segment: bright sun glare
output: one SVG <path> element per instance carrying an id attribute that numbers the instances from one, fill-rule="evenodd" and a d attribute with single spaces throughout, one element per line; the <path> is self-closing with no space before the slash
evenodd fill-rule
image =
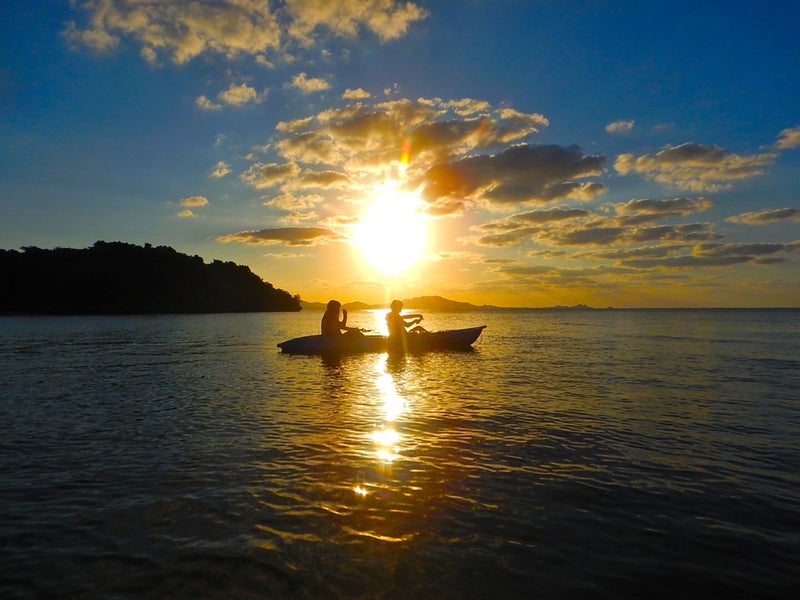
<path id="1" fill-rule="evenodd" d="M 406 192 L 399 189 L 400 184 L 396 181 L 386 181 L 378 187 L 363 219 L 354 227 L 354 242 L 370 264 L 384 275 L 398 275 L 415 265 L 421 258 L 425 249 L 427 234 L 427 222 L 421 210 L 421 204 L 418 194 Z"/>

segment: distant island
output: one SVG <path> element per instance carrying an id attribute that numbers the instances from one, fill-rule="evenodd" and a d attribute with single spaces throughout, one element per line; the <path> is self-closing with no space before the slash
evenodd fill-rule
<path id="1" fill-rule="evenodd" d="M 0 296 L 0 314 L 142 314 L 301 311 L 300 297 L 265 282 L 247 267 L 217 260 L 207 265 L 201 257 L 182 254 L 169 247 L 98 241 L 92 247 L 85 249 L 58 248 L 49 250 L 26 246 L 21 252 L 14 250 L 0 250 L 0 278 L 4 291 Z"/>
<path id="2" fill-rule="evenodd" d="M 474 305 L 470 303 L 451 300 L 438 296 L 422 296 L 402 300 L 405 308 L 412 309 L 442 312 L 454 312 L 484 310 L 535 310 L 528 308 L 521 308 L 517 309 L 490 305 Z M 388 309 L 388 304 L 367 304 L 360 301 L 342 304 L 348 311 Z M 560 305 L 536 310 L 599 310 L 593 307 L 583 304 L 571 306 L 564 306 Z M 300 301 L 304 310 L 324 310 L 327 303 Z"/>
<path id="3" fill-rule="evenodd" d="M 412 308 L 422 310 L 429 310 L 447 312 L 453 312 L 475 310 L 482 310 L 491 307 L 473 305 L 469 303 L 450 300 L 439 296 L 424 296 L 401 300 L 406 308 Z M 343 304 L 343 307 L 349 311 L 364 310 L 371 310 L 388 308 L 388 304 L 369 304 L 361 302 L 351 302 Z M 325 310 L 327 303 L 300 301 L 304 310 Z"/>

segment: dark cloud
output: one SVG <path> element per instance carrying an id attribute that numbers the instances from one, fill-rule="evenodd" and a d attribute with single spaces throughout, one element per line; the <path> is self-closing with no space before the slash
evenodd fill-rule
<path id="1" fill-rule="evenodd" d="M 600 245 L 607 245 L 621 242 L 625 240 L 627 236 L 627 229 L 623 227 L 586 227 L 588 228 L 568 229 L 558 229 L 543 231 L 539 237 L 557 245 L 567 246 Z"/>
<path id="2" fill-rule="evenodd" d="M 461 215 L 467 210 L 468 205 L 465 201 L 452 198 L 442 198 L 433 203 L 428 203 L 425 207 L 425 213 L 431 216 L 438 217 Z"/>
<path id="3" fill-rule="evenodd" d="M 560 286 L 558 287 L 581 286 L 597 286 L 596 276 L 604 274 L 602 270 L 590 269 L 567 269 L 544 265 L 502 265 L 495 270 L 508 279 L 530 284 Z"/>
<path id="4" fill-rule="evenodd" d="M 622 265 L 639 269 L 665 268 L 670 269 L 679 269 L 695 267 L 722 267 L 746 263 L 765 265 L 784 262 L 785 258 L 773 256 L 778 253 L 794 251 L 796 243 L 784 244 L 774 243 L 736 244 L 707 243 L 698 245 L 693 248 L 691 255 L 671 256 L 656 258 L 626 258 L 621 261 Z"/>
<path id="5" fill-rule="evenodd" d="M 606 218 L 584 209 L 555 208 L 548 210 L 540 210 L 521 213 L 477 226 L 476 230 L 485 233 L 472 241 L 480 245 L 491 246 L 509 246 L 532 238 L 539 242 L 563 246 L 605 246 L 615 244 L 639 244 L 658 241 L 693 242 L 718 240 L 725 236 L 713 231 L 713 224 L 699 223 L 653 226 L 642 226 L 637 220 L 628 218 Z M 645 215 L 654 214 L 660 216 L 685 213 L 693 203 L 681 201 L 666 201 L 662 204 L 647 202 L 636 206 L 629 203 L 623 206 L 623 211 L 635 216 L 635 210 L 643 210 Z M 654 219 L 648 215 L 645 223 Z"/>
<path id="6" fill-rule="evenodd" d="M 281 184 L 283 191 L 299 192 L 317 186 L 323 177 L 315 175 L 318 165 L 325 165 L 329 178 L 334 171 L 340 175 L 337 182 L 365 189 L 401 164 L 409 191 L 425 185 L 443 187 L 443 193 L 427 197 L 427 213 L 436 216 L 462 214 L 473 203 L 474 189 L 454 194 L 454 189 L 461 189 L 450 177 L 450 164 L 456 163 L 480 149 L 501 148 L 538 132 L 538 128 L 548 124 L 547 119 L 537 113 L 522 113 L 509 108 L 494 108 L 487 102 L 468 98 L 450 101 L 420 98 L 416 100 L 403 99 L 371 104 L 357 102 L 344 107 L 326 110 L 314 116 L 279 123 L 276 128 L 281 137 L 267 146 L 275 149 L 287 163 L 253 164 L 241 177 L 258 189 Z M 540 195 L 555 199 L 569 197 L 588 199 L 606 190 L 600 184 L 577 182 L 570 180 L 597 173 L 605 159 L 601 157 L 585 157 L 577 148 L 544 147 L 534 149 L 526 159 L 523 155 L 528 151 L 510 149 L 498 157 L 483 156 L 494 163 L 498 179 L 479 184 L 495 202 L 511 203 L 515 197 L 528 201 L 532 188 Z M 462 163 L 468 169 L 481 165 Z M 513 172 L 525 169 L 529 171 L 527 175 Z M 555 174 L 547 175 L 547 169 L 555 169 Z M 485 165 L 481 177 L 488 176 Z"/>
<path id="7" fill-rule="evenodd" d="M 417 158 L 423 157 L 427 160 L 439 160 L 446 159 L 455 153 L 490 145 L 496 141 L 491 120 L 486 117 L 475 119 L 464 119 L 424 123 L 417 127 L 410 136 L 411 146 Z"/>
<path id="8" fill-rule="evenodd" d="M 800 210 L 792 208 L 777 209 L 754 212 L 749 212 L 727 218 L 726 221 L 749 225 L 760 225 L 785 221 L 800 221 Z"/>
<path id="9" fill-rule="evenodd" d="M 515 276 L 524 276 L 548 274 L 552 273 L 556 271 L 555 267 L 535 265 L 533 266 L 519 265 L 503 265 L 497 269 L 497 271 L 506 275 Z"/>
<path id="10" fill-rule="evenodd" d="M 670 226 L 670 225 L 637 228 L 631 231 L 628 237 L 632 242 L 669 241 L 694 241 L 722 239 L 724 235 L 713 232 L 713 225 L 709 223 L 692 223 L 688 224 Z"/>
<path id="11" fill-rule="evenodd" d="M 303 189 L 312 188 L 319 188 L 328 189 L 333 188 L 342 189 L 346 189 L 352 186 L 354 182 L 349 175 L 335 171 L 329 170 L 320 171 L 304 170 L 299 179 L 300 184 L 299 187 Z"/>
<path id="12" fill-rule="evenodd" d="M 284 244 L 290 246 L 305 246 L 325 244 L 343 239 L 341 235 L 327 228 L 315 227 L 285 227 L 281 228 L 268 228 L 252 231 L 243 231 L 218 237 L 216 241 L 223 243 L 239 243 L 253 245 L 267 245 Z"/>
<path id="13" fill-rule="evenodd" d="M 697 191 L 717 191 L 729 188 L 733 181 L 761 175 L 766 167 L 772 165 L 776 157 L 776 153 L 767 153 L 747 155 L 739 155 L 714 145 L 706 145 L 690 142 L 675 146 L 668 146 L 655 153 L 638 156 L 631 154 L 622 154 L 618 156 L 614 166 L 620 174 L 638 173 L 651 180 L 670 186 Z"/>
<path id="14" fill-rule="evenodd" d="M 518 228 L 513 230 L 497 233 L 493 233 L 479 236 L 471 240 L 478 245 L 492 247 L 504 247 L 514 245 L 524 240 L 529 238 L 539 230 L 536 228 Z"/>
<path id="15" fill-rule="evenodd" d="M 666 268 L 677 268 L 704 267 L 711 266 L 715 267 L 728 266 L 748 262 L 749 259 L 744 257 L 727 257 L 719 258 L 705 257 L 701 258 L 693 256 L 679 256 L 657 259 L 629 259 L 622 261 L 623 265 L 634 268 L 641 269 Z"/>
<path id="16" fill-rule="evenodd" d="M 713 225 L 708 223 L 699 223 L 645 227 L 617 225 L 615 219 L 598 219 L 576 226 L 570 224 L 563 227 L 551 227 L 538 230 L 535 236 L 537 240 L 563 246 L 630 244 L 639 244 L 658 241 L 690 242 L 717 240 L 725 237 L 713 231 Z"/>
<path id="17" fill-rule="evenodd" d="M 300 172 L 300 167 L 294 163 L 286 163 L 282 164 L 274 163 L 255 163 L 248 168 L 241 176 L 242 179 L 252 186 L 258 189 L 267 188 L 284 183 L 296 177 Z"/>
<path id="18" fill-rule="evenodd" d="M 573 180 L 602 173 L 606 158 L 599 155 L 584 155 L 578 146 L 565 147 L 553 145 L 532 146 L 524 144 L 509 148 L 499 154 L 474 156 L 447 163 L 438 163 L 426 171 L 422 179 L 424 185 L 423 198 L 430 203 L 445 197 L 469 197 L 475 199 L 482 199 L 494 204 L 511 204 L 533 202 L 545 203 L 568 198 L 588 200 L 605 191 L 605 186 L 597 183 L 577 182 Z"/>
<path id="19" fill-rule="evenodd" d="M 730 244 L 701 244 L 695 247 L 695 254 L 699 256 L 713 257 L 736 256 L 747 256 L 768 255 L 787 250 L 791 251 L 793 248 L 781 243 L 761 243 L 739 244 L 732 243 Z"/>
<path id="20" fill-rule="evenodd" d="M 626 203 L 615 205 L 616 212 L 621 215 L 634 214 L 651 214 L 671 216 L 672 215 L 681 215 L 683 216 L 705 211 L 713 207 L 713 203 L 705 197 L 699 197 L 691 198 L 679 197 L 681 198 L 661 199 L 647 199 L 631 200 Z"/>
<path id="21" fill-rule="evenodd" d="M 350 153 L 366 152 L 389 147 L 398 147 L 402 139 L 400 130 L 401 124 L 389 111 L 374 111 L 356 115 L 345 119 L 338 120 L 313 133 L 317 137 L 324 137 Z"/>
<path id="22" fill-rule="evenodd" d="M 555 222 L 573 219 L 590 217 L 593 213 L 585 209 L 571 208 L 554 208 L 545 210 L 534 210 L 516 214 L 480 225 L 477 229 L 488 231 L 492 231 L 496 230 L 505 231 L 526 227 L 533 225 L 543 225 Z"/>
<path id="23" fill-rule="evenodd" d="M 692 214 L 706 211 L 714 206 L 712 201 L 704 197 L 688 198 L 681 197 L 668 199 L 645 199 L 631 200 L 627 202 L 613 205 L 618 217 L 617 221 L 623 225 L 633 225 L 646 223 L 673 216 L 687 216 Z"/>
<path id="24" fill-rule="evenodd" d="M 336 164 L 341 161 L 341 152 L 329 138 L 310 132 L 305 132 L 280 140 L 276 145 L 282 156 L 290 160 L 313 164 Z"/>
<path id="25" fill-rule="evenodd" d="M 634 247 L 585 253 L 580 254 L 578 258 L 609 259 L 648 258 L 661 258 L 669 256 L 673 256 L 678 252 L 685 249 L 690 246 L 682 244 L 671 244 L 669 245 L 657 245 L 641 247 L 640 246 Z"/>

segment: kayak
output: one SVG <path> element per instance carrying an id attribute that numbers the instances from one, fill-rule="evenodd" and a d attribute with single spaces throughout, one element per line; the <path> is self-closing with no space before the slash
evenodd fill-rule
<path id="1" fill-rule="evenodd" d="M 486 325 L 468 328 L 415 334 L 409 333 L 406 337 L 406 344 L 397 344 L 386 336 L 345 334 L 337 337 L 327 337 L 320 335 L 311 335 L 291 339 L 277 344 L 284 353 L 313 355 L 318 354 L 343 354 L 373 352 L 421 352 L 437 350 L 468 350 L 479 337 Z"/>

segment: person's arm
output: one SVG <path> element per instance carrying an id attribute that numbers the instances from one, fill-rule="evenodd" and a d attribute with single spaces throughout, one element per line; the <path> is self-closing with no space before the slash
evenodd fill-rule
<path id="1" fill-rule="evenodd" d="M 414 314 L 403 315 L 403 320 L 405 325 L 408 326 L 421 322 L 423 319 L 423 315 L 416 313 Z M 415 322 L 406 322 L 406 320 L 411 321 L 416 320 Z"/>
<path id="2" fill-rule="evenodd" d="M 368 331 L 367 329 L 363 329 L 359 327 L 354 327 L 346 325 L 348 316 L 346 310 L 342 308 L 343 318 L 339 323 L 340 329 L 349 332 L 361 332 Z"/>

